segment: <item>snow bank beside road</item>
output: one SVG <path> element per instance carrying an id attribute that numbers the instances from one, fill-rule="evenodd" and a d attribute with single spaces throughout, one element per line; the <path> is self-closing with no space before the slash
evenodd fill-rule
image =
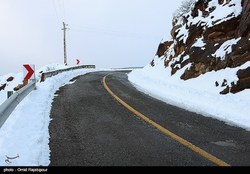
<path id="1" fill-rule="evenodd" d="M 81 69 L 62 73 L 56 76 L 46 79 L 46 81 L 42 83 L 37 83 L 37 90 L 32 91 L 17 107 L 13 112 L 5 123 L 0 130 L 0 166 L 48 166 L 50 163 L 49 134 L 48 128 L 50 121 L 50 112 L 55 92 L 62 86 L 68 84 L 71 79 L 75 77 L 86 73 L 96 71 L 94 70 Z M 6 156 L 14 157 L 18 155 L 20 157 L 9 161 L 13 163 L 5 163 Z"/>
<path id="2" fill-rule="evenodd" d="M 235 79 L 226 79 L 229 81 L 236 81 L 237 79 L 236 72 L 240 69 L 250 66 L 249 62 L 239 67 L 232 69 L 227 68 L 227 69 L 215 72 L 215 71 L 204 74 L 197 78 L 185 81 L 180 79 L 180 77 L 183 73 L 182 71 L 178 71 L 174 76 L 171 76 L 171 68 L 164 68 L 164 65 L 158 66 L 156 68 L 149 65 L 144 68 L 144 69 L 132 71 L 129 75 L 129 79 L 135 86 L 139 90 L 161 100 L 165 102 L 188 110 L 219 119 L 228 123 L 242 127 L 250 131 L 250 119 L 249 115 L 250 97 L 250 90 L 245 90 L 239 93 L 235 94 L 222 95 L 218 94 L 224 89 L 220 87 L 216 87 L 215 81 L 218 81 L 220 85 L 223 83 L 224 77 L 230 77 Z M 156 64 L 163 64 L 160 58 Z"/>

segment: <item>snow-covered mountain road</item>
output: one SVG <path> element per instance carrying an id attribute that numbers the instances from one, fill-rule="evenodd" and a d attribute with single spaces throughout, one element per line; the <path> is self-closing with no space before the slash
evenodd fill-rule
<path id="1" fill-rule="evenodd" d="M 140 92 L 136 90 L 127 78 L 128 71 L 118 72 L 96 72 L 87 74 L 73 79 L 71 84 L 61 87 L 54 100 L 51 112 L 51 116 L 52 120 L 49 127 L 50 134 L 51 166 L 205 166 L 224 165 L 228 164 L 234 166 L 250 165 L 250 133 L 241 128 L 231 126 L 215 119 L 203 116 L 169 105 Z M 118 101 L 105 89 L 105 85 L 117 97 L 123 102 Z M 128 104 L 131 109 L 129 110 L 122 105 Z M 142 115 L 141 119 L 136 115 Z M 106 80 L 102 78 L 106 76 Z"/>

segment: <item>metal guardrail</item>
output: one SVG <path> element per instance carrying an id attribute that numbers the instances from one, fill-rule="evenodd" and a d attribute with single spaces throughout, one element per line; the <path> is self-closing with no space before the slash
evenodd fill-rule
<path id="1" fill-rule="evenodd" d="M 2 126 L 16 107 L 30 92 L 35 89 L 36 85 L 36 81 L 35 80 L 31 82 L 9 97 L 5 102 L 0 105 L 0 129 Z"/>
<path id="2" fill-rule="evenodd" d="M 129 70 L 132 69 L 130 70 L 137 69 L 141 69 L 145 67 L 126 67 L 124 68 L 112 68 L 110 69 L 117 70 Z"/>
<path id="3" fill-rule="evenodd" d="M 73 70 L 86 68 L 91 69 L 95 69 L 95 65 L 80 65 L 82 66 L 78 66 L 65 69 L 52 71 L 50 72 L 42 73 L 41 80 L 40 82 L 42 82 L 46 80 L 46 78 L 54 76 L 60 73 Z"/>
<path id="4" fill-rule="evenodd" d="M 36 81 L 34 80 L 9 97 L 5 102 L 0 105 L 0 129 L 5 122 L 16 107 L 30 92 L 36 88 Z M 83 66 L 78 66 L 65 69 L 52 71 L 50 72 L 42 73 L 41 82 L 45 81 L 46 78 L 51 77 L 63 72 L 79 69 L 86 68 L 95 68 L 95 65 L 81 65 Z"/>

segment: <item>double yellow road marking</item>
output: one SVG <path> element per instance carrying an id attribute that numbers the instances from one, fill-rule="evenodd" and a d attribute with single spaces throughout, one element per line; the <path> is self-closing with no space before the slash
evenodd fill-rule
<path id="1" fill-rule="evenodd" d="M 105 89 L 107 90 L 109 94 L 115 98 L 116 100 L 133 113 L 139 117 L 146 122 L 157 128 L 159 130 L 166 135 L 172 138 L 188 148 L 202 156 L 215 164 L 219 166 L 230 166 L 230 165 L 214 156 L 205 151 L 182 138 L 168 130 L 163 127 L 155 122 L 151 120 L 147 117 L 129 105 L 112 92 L 112 91 L 109 87 L 106 82 L 106 78 L 108 75 L 104 77 L 102 81 Z"/>

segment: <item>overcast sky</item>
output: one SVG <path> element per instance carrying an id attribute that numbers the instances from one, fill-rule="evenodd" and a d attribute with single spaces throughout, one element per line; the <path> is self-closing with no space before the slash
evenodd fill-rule
<path id="1" fill-rule="evenodd" d="M 152 60 L 156 52 L 158 45 L 162 38 L 169 38 L 172 25 L 172 15 L 177 7 L 178 8 L 183 0 L 167 1 L 169 0 L 0 0 L 0 58 L 1 62 L 0 67 L 0 75 L 11 73 L 22 72 L 22 64 L 35 64 L 37 69 L 45 65 L 55 63 L 63 64 L 63 31 L 61 30 L 63 21 L 67 23 L 70 29 L 67 33 L 67 46 L 68 64 L 72 65 L 76 64 L 76 59 L 80 60 L 82 64 L 94 64 L 99 68 L 112 68 L 121 67 L 144 66 Z"/>

